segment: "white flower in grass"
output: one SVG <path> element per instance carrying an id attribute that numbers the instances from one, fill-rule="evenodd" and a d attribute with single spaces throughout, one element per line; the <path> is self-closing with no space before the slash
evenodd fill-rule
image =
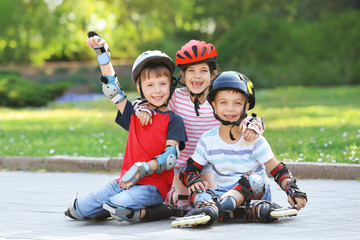
<path id="1" fill-rule="evenodd" d="M 298 141 L 298 145 L 299 143 L 300 145 L 304 143 L 302 141 Z"/>
<path id="2" fill-rule="evenodd" d="M 103 149 L 107 149 L 107 146 L 105 145 L 103 145 Z"/>
<path id="3" fill-rule="evenodd" d="M 320 156 L 324 156 L 324 154 L 320 152 L 320 154 L 319 152 Z"/>
<path id="4" fill-rule="evenodd" d="M 24 153 L 22 152 L 19 153 L 20 155 L 24 155 Z"/>
<path id="5" fill-rule="evenodd" d="M 305 155 L 302 153 L 300 153 L 299 156 L 302 157 Z"/>
<path id="6" fill-rule="evenodd" d="M 321 162 L 322 162 L 322 159 L 320 158 L 316 161 Z"/>
<path id="7" fill-rule="evenodd" d="M 49 152 L 50 154 L 54 154 L 55 152 L 55 150 L 54 149 L 50 149 Z"/>
<path id="8" fill-rule="evenodd" d="M 332 141 L 329 141 L 328 144 L 331 145 L 332 143 Z"/>
<path id="9" fill-rule="evenodd" d="M 360 138 L 360 134 L 359 134 L 355 136 L 357 137 L 355 138 Z"/>
<path id="10" fill-rule="evenodd" d="M 99 143 L 103 143 L 105 141 L 103 139 L 99 139 Z"/>
<path id="11" fill-rule="evenodd" d="M 44 128 L 43 133 L 48 133 L 48 131 L 49 130 L 45 129 Z"/>
<path id="12" fill-rule="evenodd" d="M 359 132 L 357 133 L 360 133 L 360 129 L 356 130 Z"/>
<path id="13" fill-rule="evenodd" d="M 324 143 L 324 147 L 327 147 L 328 145 L 328 143 Z"/>
<path id="14" fill-rule="evenodd" d="M 323 128 L 322 126 L 320 129 L 321 132 L 324 132 L 325 130 L 324 126 Z"/>
<path id="15" fill-rule="evenodd" d="M 345 131 L 342 135 L 343 138 L 344 136 L 344 138 L 349 134 L 346 132 Z"/>
<path id="16" fill-rule="evenodd" d="M 75 129 L 75 127 L 71 126 L 70 126 L 69 130 L 72 131 L 76 130 Z"/>
<path id="17" fill-rule="evenodd" d="M 336 163 L 336 160 L 331 160 L 332 163 Z"/>
<path id="18" fill-rule="evenodd" d="M 14 141 L 14 138 L 10 138 L 9 141 L 11 143 L 15 142 Z"/>
<path id="19" fill-rule="evenodd" d="M 20 136 L 21 139 L 25 139 L 25 136 L 23 135 Z"/>

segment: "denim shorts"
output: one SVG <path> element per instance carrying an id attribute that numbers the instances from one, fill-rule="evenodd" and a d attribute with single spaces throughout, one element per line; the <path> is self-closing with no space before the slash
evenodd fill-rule
<path id="1" fill-rule="evenodd" d="M 213 190 L 216 195 L 220 197 L 225 193 L 231 189 L 235 186 L 239 184 L 238 183 L 234 183 L 236 184 L 225 186 L 219 186 L 214 189 Z M 264 200 L 271 201 L 271 196 L 270 185 L 266 184 L 265 186 L 265 190 L 260 200 Z"/>
<path id="2" fill-rule="evenodd" d="M 119 183 L 115 180 L 113 180 L 103 187 L 95 191 L 85 195 L 78 198 L 76 207 L 79 215 L 84 218 L 96 218 L 107 215 L 109 212 L 102 208 L 103 203 L 111 203 L 111 204 L 135 210 L 141 209 L 147 207 L 161 204 L 164 200 L 161 195 L 158 189 L 153 185 L 135 185 L 131 187 L 127 190 L 119 187 Z"/>

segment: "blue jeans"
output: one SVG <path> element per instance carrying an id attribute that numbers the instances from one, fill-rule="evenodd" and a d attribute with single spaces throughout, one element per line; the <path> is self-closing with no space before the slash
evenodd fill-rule
<path id="1" fill-rule="evenodd" d="M 97 190 L 84 196 L 80 196 L 77 200 L 77 212 L 80 216 L 84 218 L 88 218 L 92 219 L 108 215 L 109 213 L 108 211 L 102 208 L 103 203 L 110 203 L 113 205 L 115 205 L 136 210 L 148 207 L 161 204 L 164 200 L 161 195 L 158 189 L 153 185 L 135 185 L 131 187 L 127 190 L 119 187 L 119 183 L 115 180 L 113 180 L 103 187 Z"/>
<path id="2" fill-rule="evenodd" d="M 225 193 L 231 189 L 239 183 L 235 183 L 235 184 L 227 186 L 219 186 L 214 189 L 213 190 L 216 195 L 220 197 Z M 270 187 L 269 185 L 265 185 L 265 191 L 262 196 L 260 200 L 264 200 L 271 201 L 271 194 Z"/>

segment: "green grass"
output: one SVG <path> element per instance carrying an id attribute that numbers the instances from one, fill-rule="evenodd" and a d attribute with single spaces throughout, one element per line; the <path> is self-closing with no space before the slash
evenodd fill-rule
<path id="1" fill-rule="evenodd" d="M 260 90 L 256 91 L 256 106 L 254 111 L 265 118 L 266 129 L 264 135 L 270 143 L 277 158 L 283 161 L 294 161 L 350 163 L 360 163 L 360 102 L 357 98 L 360 94 L 360 86 L 350 86 L 348 87 L 318 88 L 304 88 L 300 87 Z M 123 155 L 126 143 L 127 132 L 115 124 L 116 108 L 106 99 L 87 102 L 83 101 L 60 103 L 56 102 L 49 104 L 47 108 L 33 109 L 29 108 L 21 109 L 0 108 L 0 156 L 47 156 L 58 155 L 104 157 L 118 157 Z"/>

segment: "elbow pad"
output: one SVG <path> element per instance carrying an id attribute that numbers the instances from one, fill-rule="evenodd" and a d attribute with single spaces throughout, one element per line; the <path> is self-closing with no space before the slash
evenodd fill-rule
<path id="1" fill-rule="evenodd" d="M 158 173 L 164 172 L 165 170 L 169 170 L 175 167 L 177 159 L 179 155 L 179 150 L 178 145 L 175 146 L 167 145 L 164 152 L 154 158 L 155 159 L 158 161 L 158 169 L 155 171 Z"/>
<path id="2" fill-rule="evenodd" d="M 102 87 L 103 92 L 106 97 L 110 98 L 111 102 L 112 102 L 115 104 L 122 102 L 126 97 L 126 95 L 123 90 L 119 83 L 117 78 L 117 74 L 113 75 L 115 76 L 107 75 L 109 76 L 101 76 L 101 78 L 100 79 L 103 84 Z"/>

